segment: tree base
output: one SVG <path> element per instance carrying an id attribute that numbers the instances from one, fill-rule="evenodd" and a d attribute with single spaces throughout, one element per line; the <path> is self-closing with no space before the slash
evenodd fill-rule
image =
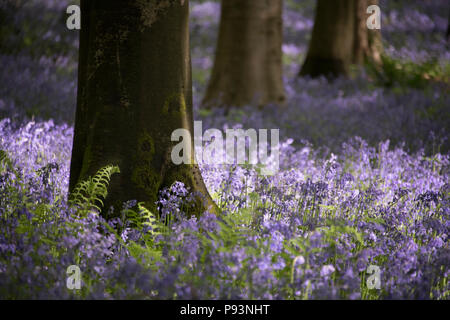
<path id="1" fill-rule="evenodd" d="M 340 75 L 348 75 L 349 71 L 348 64 L 343 61 L 339 59 L 328 59 L 313 57 L 307 57 L 300 71 L 299 76 L 309 76 L 313 78 L 324 76 L 328 78 L 335 78 Z"/>

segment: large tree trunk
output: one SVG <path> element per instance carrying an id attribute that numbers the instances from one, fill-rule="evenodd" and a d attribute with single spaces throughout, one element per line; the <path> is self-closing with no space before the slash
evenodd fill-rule
<path id="1" fill-rule="evenodd" d="M 369 5 L 378 3 L 378 0 L 341 0 L 337 1 L 321 0 L 317 0 L 316 16 L 309 48 L 306 59 L 300 71 L 301 76 L 308 75 L 313 77 L 322 76 L 336 77 L 336 76 L 349 74 L 351 64 L 358 64 L 360 65 L 369 60 L 373 60 L 378 64 L 381 60 L 380 54 L 381 46 L 381 34 L 379 30 L 369 30 L 366 23 L 368 16 L 366 12 Z"/>
<path id="2" fill-rule="evenodd" d="M 283 0 L 222 0 L 220 28 L 214 66 L 205 97 L 202 105 L 206 107 L 217 106 L 239 106 L 250 104 L 265 105 L 269 103 L 283 103 L 285 99 L 285 92 L 282 79 L 282 16 Z"/>
<path id="3" fill-rule="evenodd" d="M 144 201 L 149 209 L 154 209 L 159 190 L 181 180 L 194 191 L 198 191 L 206 197 L 209 206 L 213 204 L 196 165 L 174 165 L 171 159 L 171 150 L 176 142 L 171 142 L 171 133 L 178 128 L 188 129 L 193 137 L 192 97 L 188 18 L 188 0 L 125 1 L 121 0 L 81 0 L 82 26 L 80 38 L 78 96 L 70 177 L 70 192 L 78 182 L 94 174 L 102 167 L 112 164 L 120 166 L 121 173 L 112 178 L 104 208 L 120 208 L 123 201 L 132 200 Z M 196 213 L 200 214 L 204 207 L 199 201 Z"/>

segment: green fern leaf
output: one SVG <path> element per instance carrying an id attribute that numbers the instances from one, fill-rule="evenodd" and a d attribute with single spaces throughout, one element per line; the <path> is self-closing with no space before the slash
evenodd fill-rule
<path id="1" fill-rule="evenodd" d="M 109 165 L 99 170 L 94 177 L 89 177 L 87 180 L 79 182 L 72 192 L 70 201 L 72 205 L 78 206 L 83 213 L 92 211 L 99 213 L 104 205 L 103 199 L 107 197 L 108 192 L 107 189 L 112 175 L 116 173 L 120 173 L 120 170 L 118 166 Z"/>

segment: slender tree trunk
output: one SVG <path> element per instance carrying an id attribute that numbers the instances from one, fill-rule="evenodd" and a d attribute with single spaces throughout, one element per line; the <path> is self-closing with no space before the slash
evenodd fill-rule
<path id="1" fill-rule="evenodd" d="M 94 174 L 102 167 L 112 164 L 120 166 L 121 173 L 112 178 L 104 208 L 113 206 L 117 209 L 127 200 L 144 201 L 149 209 L 154 209 L 159 190 L 178 180 L 204 195 L 208 205 L 213 205 L 196 165 L 174 165 L 171 159 L 171 152 L 175 142 L 171 142 L 171 133 L 178 128 L 189 129 L 193 138 L 192 123 L 192 98 L 188 19 L 188 0 L 125 1 L 121 0 L 81 0 L 82 26 L 80 37 L 78 94 L 70 177 L 70 192 L 78 182 Z M 205 208 L 199 200 L 197 215 Z"/>
<path id="2" fill-rule="evenodd" d="M 341 0 L 337 1 L 319 0 L 317 2 L 315 22 L 309 47 L 306 59 L 300 71 L 301 76 L 308 75 L 314 77 L 323 75 L 333 77 L 349 74 L 351 64 L 357 64 L 361 65 L 366 61 L 371 60 L 377 63 L 381 62 L 381 34 L 379 30 L 369 30 L 366 23 L 368 16 L 366 12 L 369 5 L 378 3 L 378 0 Z"/>
<path id="3" fill-rule="evenodd" d="M 220 28 L 214 66 L 206 94 L 203 101 L 203 106 L 207 107 L 216 106 L 238 106 L 250 104 L 264 105 L 270 103 L 283 103 L 285 99 L 285 93 L 282 78 L 282 14 L 283 0 L 222 0 Z"/>
<path id="4" fill-rule="evenodd" d="M 372 30 L 367 28 L 367 21 L 368 15 L 366 11 L 370 5 L 379 5 L 379 0 L 356 0 L 356 6 L 355 16 L 356 22 L 355 28 L 354 49 L 352 63 L 361 65 L 367 62 L 373 62 L 371 63 L 381 64 L 381 57 L 382 47 L 381 34 L 380 30 L 374 29 Z"/>

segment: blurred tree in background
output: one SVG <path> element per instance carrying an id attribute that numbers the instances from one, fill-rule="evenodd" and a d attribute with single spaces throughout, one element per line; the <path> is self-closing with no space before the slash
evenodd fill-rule
<path id="1" fill-rule="evenodd" d="M 328 76 L 348 75 L 349 73 L 351 64 L 363 64 L 366 60 L 371 60 L 378 63 L 381 61 L 380 55 L 381 47 L 381 34 L 379 30 L 371 30 L 367 28 L 366 21 L 369 15 L 366 12 L 369 5 L 378 4 L 378 0 L 344 0 L 336 1 L 318 0 L 317 3 L 315 21 L 308 52 L 306 59 L 300 71 L 300 75 L 308 75 L 314 77 L 323 75 Z"/>
<path id="2" fill-rule="evenodd" d="M 206 107 L 215 106 L 240 106 L 248 104 L 265 105 L 269 103 L 283 103 L 285 99 L 285 92 L 282 79 L 282 53 L 283 31 L 282 22 L 283 0 L 223 0 L 222 3 L 219 35 L 211 78 L 202 105 Z"/>

